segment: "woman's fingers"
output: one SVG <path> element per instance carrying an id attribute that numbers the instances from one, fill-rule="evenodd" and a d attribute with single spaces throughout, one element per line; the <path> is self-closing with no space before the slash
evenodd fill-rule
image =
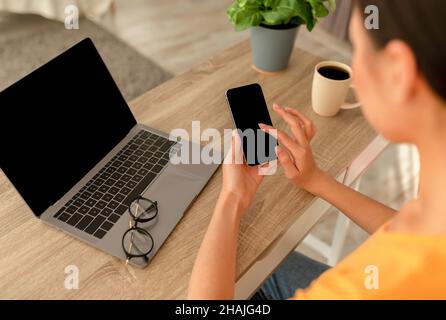
<path id="1" fill-rule="evenodd" d="M 291 114 L 287 112 L 282 108 L 276 104 L 275 104 L 273 108 L 282 118 L 289 125 L 292 132 L 296 140 L 301 146 L 305 146 L 308 145 L 308 140 L 305 132 L 305 128 L 303 128 L 303 124 L 298 118 Z"/>
<path id="2" fill-rule="evenodd" d="M 242 143 L 241 138 L 239 132 L 239 130 L 233 130 L 233 147 L 235 160 L 234 164 L 245 164 L 245 161 L 243 151 Z"/>
<path id="3" fill-rule="evenodd" d="M 294 126 L 298 129 L 303 128 L 307 142 L 310 142 L 314 136 L 316 131 L 312 121 L 307 118 L 307 117 L 297 110 L 292 108 L 283 108 L 276 104 L 274 104 L 273 108 L 291 127 Z"/>
<path id="4" fill-rule="evenodd" d="M 233 163 L 234 157 L 234 130 L 231 135 L 231 142 L 229 150 L 228 150 L 224 159 L 224 164 L 229 164 Z"/>
<path id="5" fill-rule="evenodd" d="M 283 108 L 288 112 L 292 113 L 294 115 L 300 119 L 303 122 L 309 126 L 313 125 L 312 124 L 312 121 L 301 112 L 298 110 L 293 108 L 287 107 Z"/>
<path id="6" fill-rule="evenodd" d="M 296 109 L 287 107 L 286 109 L 285 107 L 285 111 L 297 117 L 301 120 L 304 125 L 307 137 L 310 142 L 312 138 L 313 138 L 316 132 L 316 129 L 312 121 L 305 116 L 304 114 L 297 110 Z"/>
<path id="7" fill-rule="evenodd" d="M 289 155 L 282 147 L 278 146 L 276 148 L 276 155 L 284 170 L 284 172 L 287 178 L 291 180 L 295 179 L 298 176 L 299 172 L 293 161 Z"/>
<path id="8" fill-rule="evenodd" d="M 271 134 L 274 138 L 275 138 L 289 150 L 294 158 L 296 159 L 296 158 L 300 159 L 302 156 L 304 149 L 285 133 L 272 127 L 268 125 L 263 124 L 259 124 L 260 128 L 267 133 Z"/>
<path id="9" fill-rule="evenodd" d="M 244 160 L 242 151 L 241 140 L 237 130 L 233 130 L 232 132 L 231 141 L 231 146 L 225 158 L 224 163 L 227 164 L 243 164 Z"/>

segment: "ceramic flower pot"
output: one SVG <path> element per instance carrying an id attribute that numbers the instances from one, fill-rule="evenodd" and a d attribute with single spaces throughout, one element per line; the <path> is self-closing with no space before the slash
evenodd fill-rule
<path id="1" fill-rule="evenodd" d="M 287 68 L 294 44 L 298 28 L 296 25 L 280 26 L 264 26 L 260 26 L 251 28 L 251 45 L 253 62 L 253 66 L 258 72 L 273 73 L 281 71 Z"/>

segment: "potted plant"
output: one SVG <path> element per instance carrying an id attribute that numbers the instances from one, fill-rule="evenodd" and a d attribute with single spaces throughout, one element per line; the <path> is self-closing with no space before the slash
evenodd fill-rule
<path id="1" fill-rule="evenodd" d="M 319 18 L 329 15 L 329 8 L 335 10 L 336 5 L 335 0 L 235 0 L 233 4 L 227 9 L 227 14 L 231 22 L 235 27 L 236 31 L 240 31 L 251 28 L 251 45 L 253 57 L 253 66 L 257 71 L 267 73 L 274 73 L 283 70 L 288 66 L 288 62 L 293 48 L 298 26 L 305 24 L 309 32 L 313 29 Z"/>

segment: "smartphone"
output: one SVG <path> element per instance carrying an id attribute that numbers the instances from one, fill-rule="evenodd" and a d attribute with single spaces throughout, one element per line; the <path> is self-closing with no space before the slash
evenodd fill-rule
<path id="1" fill-rule="evenodd" d="M 267 163 L 276 159 L 275 148 L 277 145 L 277 141 L 275 138 L 261 130 L 258 124 L 261 123 L 273 126 L 272 122 L 262 90 L 261 86 L 257 83 L 230 89 L 226 91 L 226 96 L 228 104 L 232 117 L 235 128 L 239 130 L 243 146 L 243 151 L 246 162 L 249 166 L 255 166 Z"/>

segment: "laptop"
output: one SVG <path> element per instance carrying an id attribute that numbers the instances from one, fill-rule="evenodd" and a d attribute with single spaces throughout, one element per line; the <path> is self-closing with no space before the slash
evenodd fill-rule
<path id="1" fill-rule="evenodd" d="M 97 248 L 137 266 L 144 267 L 148 264 L 217 169 L 218 164 L 173 164 L 170 160 L 171 155 L 178 153 L 185 144 L 192 149 L 192 142 L 170 140 L 169 135 L 150 127 L 137 123 L 107 68 L 91 40 L 87 38 L 0 93 L 0 167 L 37 218 Z M 136 243 L 134 247 L 127 250 L 123 235 L 136 224 L 131 215 L 132 205 L 140 200 L 151 206 L 139 206 L 157 217 L 148 223 L 138 223 L 136 227 L 143 229 L 141 241 L 151 237 L 152 244 L 140 244 L 150 249 L 149 254 Z M 129 257 L 129 253 L 139 253 Z"/>

